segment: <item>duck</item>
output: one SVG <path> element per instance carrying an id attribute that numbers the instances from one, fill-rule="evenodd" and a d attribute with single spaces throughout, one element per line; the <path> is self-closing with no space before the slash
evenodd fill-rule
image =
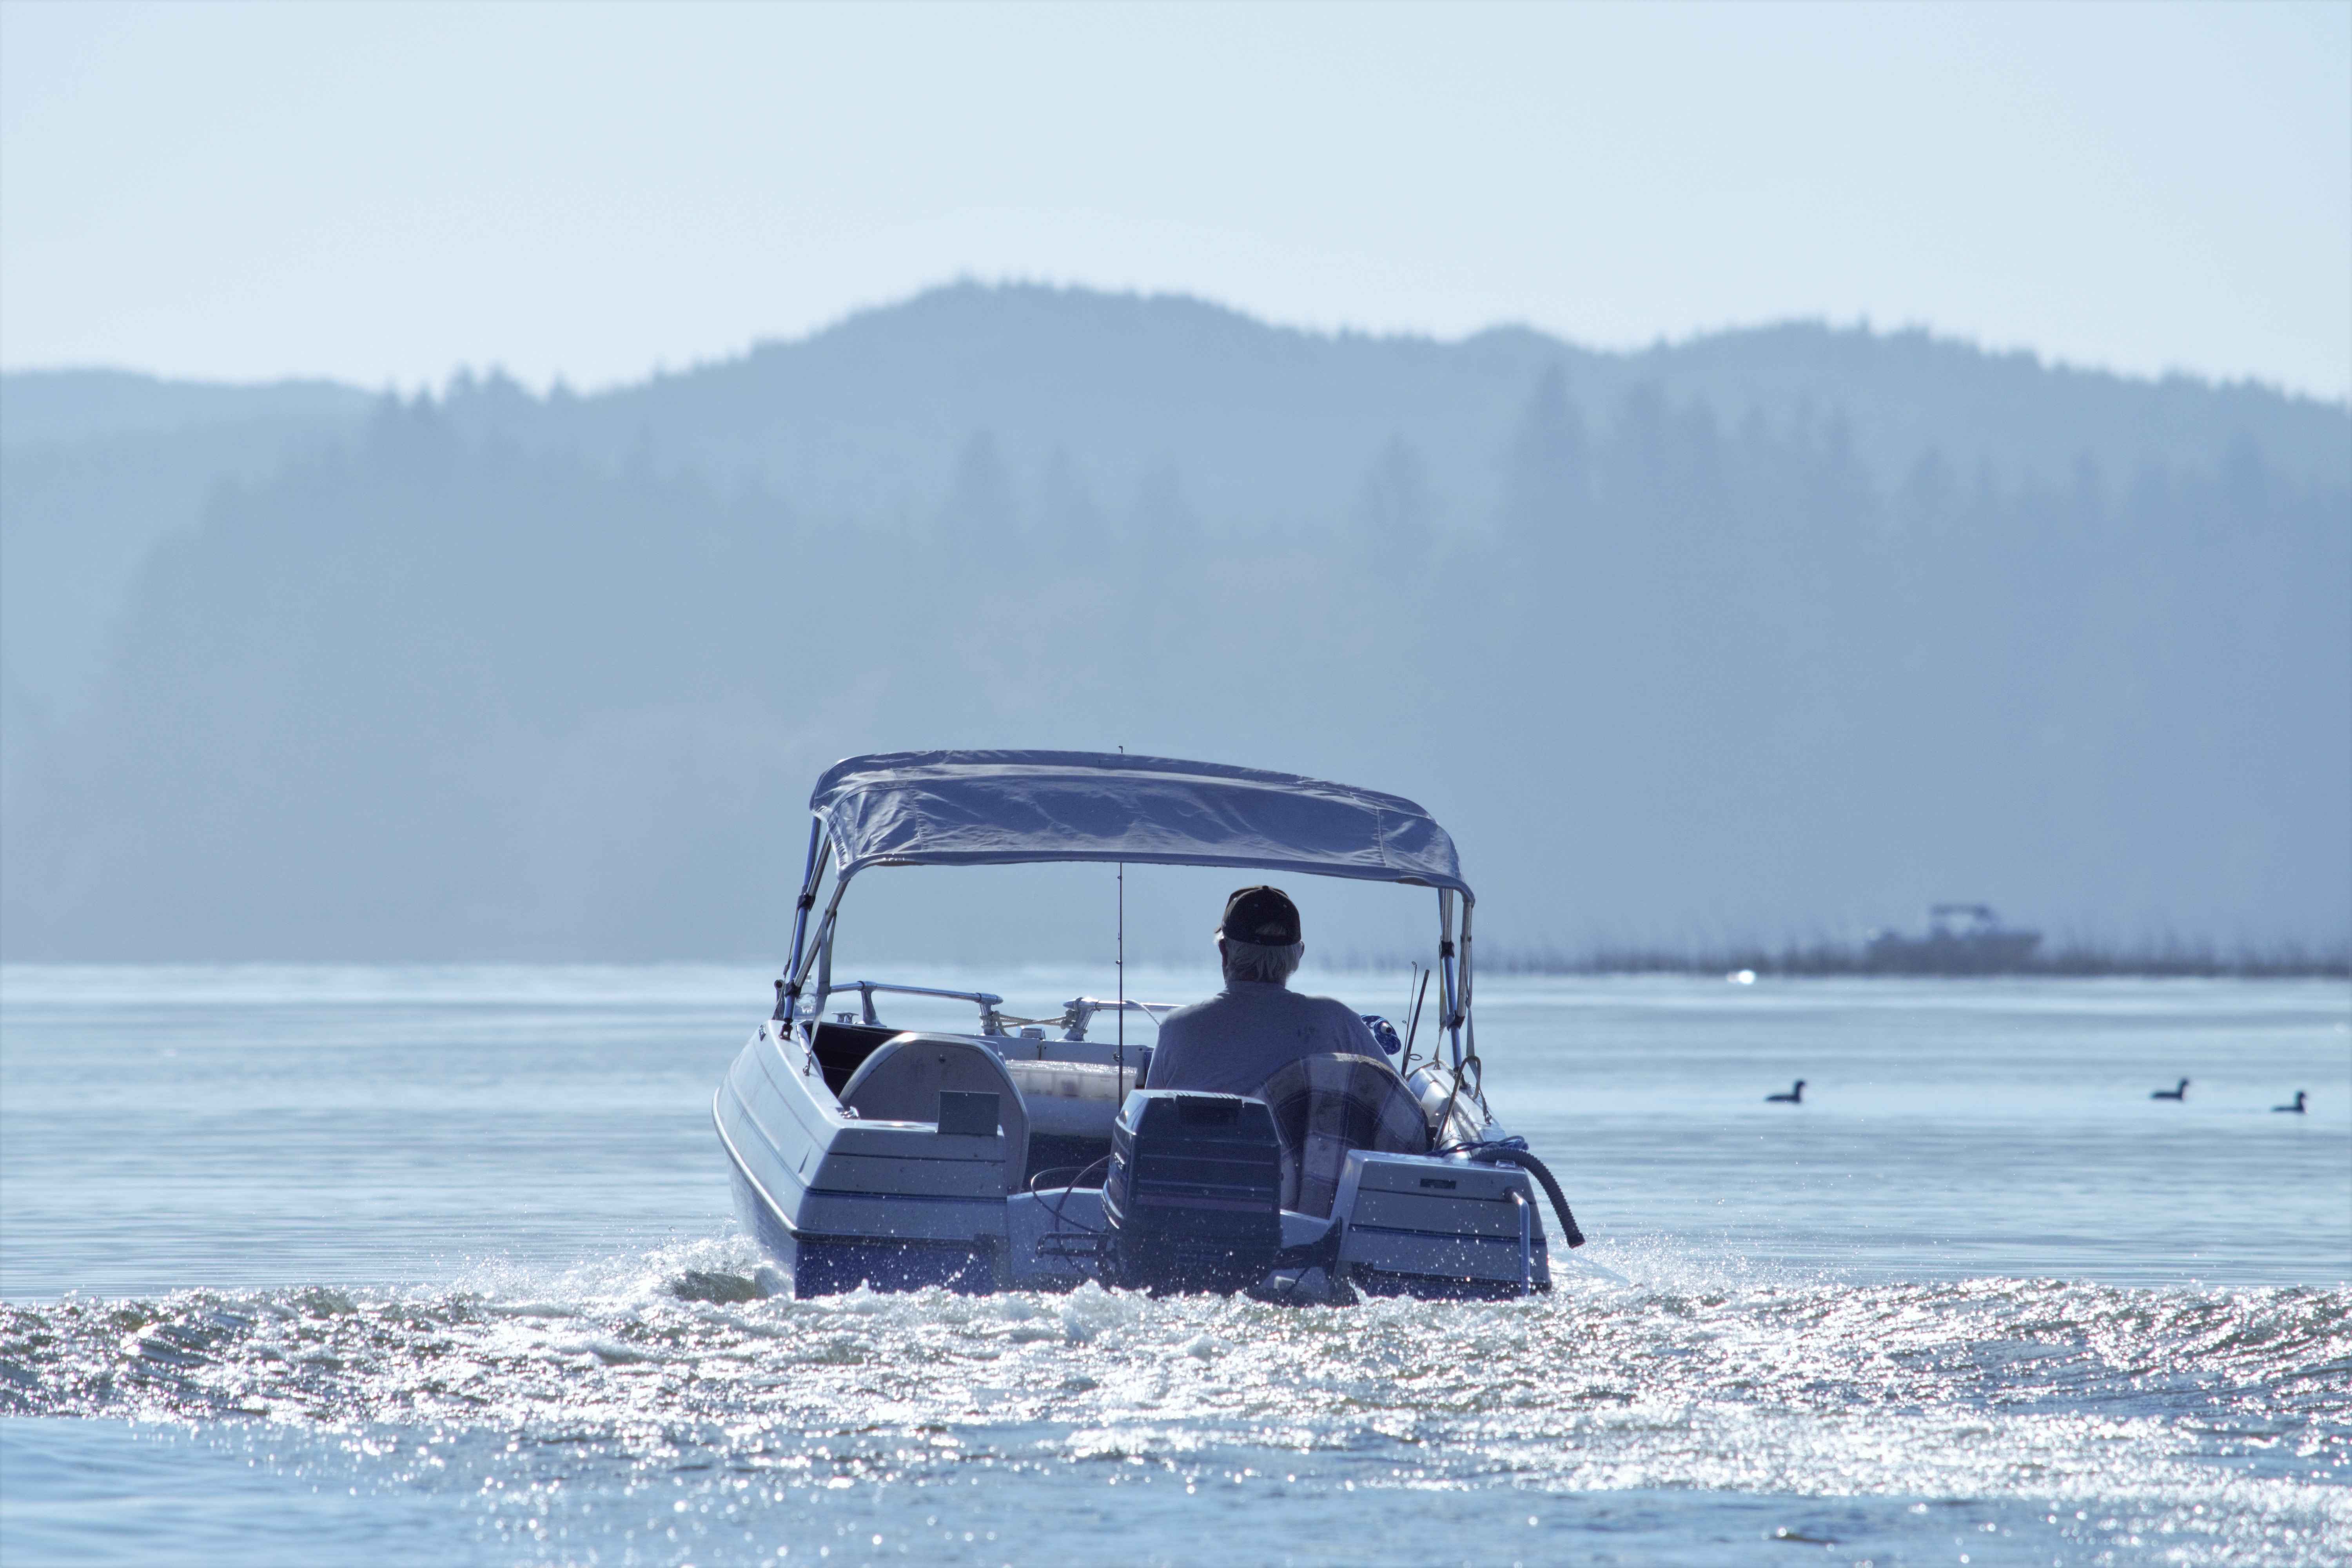
<path id="1" fill-rule="evenodd" d="M 2174 1089 L 2150 1091 L 2150 1100 L 2181 1101 L 2185 1100 L 2185 1091 L 2191 1080 L 2187 1078 L 2181 1078 Z"/>
<path id="2" fill-rule="evenodd" d="M 1802 1092 L 1807 1081 L 1801 1079 L 1795 1081 L 1791 1090 L 1788 1092 L 1772 1094 L 1767 1097 L 1767 1103 L 1780 1103 L 1801 1104 Z"/>
<path id="3" fill-rule="evenodd" d="M 2273 1113 L 2284 1113 L 2305 1114 L 2306 1110 L 2306 1092 L 2297 1089 L 2292 1103 L 2276 1106 L 2272 1109 Z"/>

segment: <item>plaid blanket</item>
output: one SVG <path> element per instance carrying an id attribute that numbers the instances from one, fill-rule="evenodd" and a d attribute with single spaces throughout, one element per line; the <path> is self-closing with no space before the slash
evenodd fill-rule
<path id="1" fill-rule="evenodd" d="M 1422 1154 L 1429 1150 L 1429 1128 L 1421 1104 L 1394 1069 L 1376 1058 L 1359 1055 L 1329 1054 L 1300 1058 L 1275 1072 L 1257 1093 L 1270 1106 L 1283 1148 L 1283 1206 L 1299 1213 L 1328 1216 L 1351 1149 Z"/>

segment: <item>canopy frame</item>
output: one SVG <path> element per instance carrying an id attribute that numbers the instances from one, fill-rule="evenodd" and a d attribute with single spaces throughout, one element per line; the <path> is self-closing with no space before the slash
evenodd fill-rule
<path id="1" fill-rule="evenodd" d="M 1434 888 L 1439 904 L 1440 1018 L 1457 1079 L 1477 1063 L 1472 1012 L 1471 930 L 1475 896 L 1453 862 L 1451 840 L 1425 812 L 1410 801 L 1310 779 L 1153 758 L 1062 752 L 930 752 L 882 754 L 849 758 L 826 772 L 811 798 L 812 821 L 804 872 L 796 895 L 789 955 L 776 987 L 774 1020 L 792 1027 L 817 1021 L 833 989 L 830 973 L 833 941 L 846 888 L 861 870 L 879 866 L 1034 864 L 1056 862 L 1160 864 L 1265 870 Z M 843 840 L 834 811 L 847 793 L 841 785 L 862 767 L 887 777 L 886 764 L 898 763 L 911 770 L 951 768 L 964 757 L 993 763 L 1034 759 L 1076 776 L 1094 770 L 1108 780 L 1126 773 L 1164 768 L 1216 784 L 1239 784 L 1255 791 L 1290 792 L 1374 810 L 1424 822 L 1444 852 L 1426 851 L 1404 864 L 1379 864 L 1355 858 L 1140 849 L 1131 844 L 1107 847 L 1013 843 L 974 851 L 859 853 Z M 835 874 L 821 916 L 810 926 L 829 869 Z M 1455 894 L 1461 897 L 1459 947 L 1454 929 Z"/>

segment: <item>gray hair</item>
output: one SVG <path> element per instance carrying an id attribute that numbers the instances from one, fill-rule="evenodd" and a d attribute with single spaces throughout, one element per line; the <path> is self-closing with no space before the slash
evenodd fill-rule
<path id="1" fill-rule="evenodd" d="M 1285 984 L 1300 965 L 1304 951 L 1304 942 L 1280 945 L 1258 944 L 1225 938 L 1222 942 L 1223 978 L 1228 982 L 1247 982 Z"/>

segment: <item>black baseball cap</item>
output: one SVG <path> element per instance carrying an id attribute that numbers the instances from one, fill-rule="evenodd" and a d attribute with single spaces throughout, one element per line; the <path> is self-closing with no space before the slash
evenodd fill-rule
<path id="1" fill-rule="evenodd" d="M 1230 898 L 1217 933 L 1229 940 L 1267 946 L 1286 946 L 1302 942 L 1300 915 L 1295 904 L 1281 889 L 1269 886 L 1254 886 L 1236 890 Z"/>

